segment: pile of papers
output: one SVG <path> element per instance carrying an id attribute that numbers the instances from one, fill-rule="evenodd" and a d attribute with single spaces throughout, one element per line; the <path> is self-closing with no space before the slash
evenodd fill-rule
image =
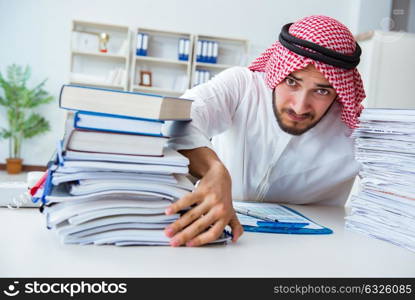
<path id="1" fill-rule="evenodd" d="M 360 116 L 360 126 L 354 132 L 356 150 L 355 157 L 361 164 L 359 193 L 351 198 L 351 213 L 346 218 L 346 228 L 401 246 L 415 252 L 415 110 L 391 109 L 365 109 Z"/>
<path id="2" fill-rule="evenodd" d="M 46 216 L 47 227 L 57 232 L 63 243 L 70 244 L 78 244 L 153 245 L 169 245 L 169 240 L 164 233 L 164 228 L 179 218 L 179 214 L 166 216 L 164 211 L 173 202 L 193 190 L 193 184 L 186 178 L 188 160 L 172 149 L 166 148 L 164 156 L 159 158 L 142 156 L 128 157 L 121 155 L 110 155 L 94 153 L 73 153 L 68 156 L 64 153 L 62 164 L 58 161 L 50 167 L 49 189 L 45 196 L 46 205 L 43 206 L 43 212 Z"/>
<path id="3" fill-rule="evenodd" d="M 189 160 L 174 150 L 166 147 L 167 138 L 160 131 L 165 119 L 147 117 L 160 115 L 165 107 L 160 104 L 164 101 L 175 101 L 176 111 L 171 109 L 164 114 L 170 113 L 170 119 L 189 119 L 191 101 L 179 98 L 167 100 L 160 96 L 75 86 L 64 86 L 61 93 L 60 103 L 70 103 L 72 109 L 78 112 L 68 112 L 63 141 L 59 141 L 56 155 L 48 165 L 48 173 L 42 192 L 34 195 L 33 201 L 42 201 L 41 211 L 45 214 L 47 227 L 57 233 L 62 242 L 66 244 L 110 244 L 119 246 L 134 245 L 170 245 L 170 239 L 163 233 L 166 227 L 180 218 L 180 213 L 184 213 L 187 209 L 172 215 L 166 215 L 165 210 L 174 202 L 193 191 L 194 185 L 187 177 Z M 230 238 L 225 232 L 216 242 L 226 242 Z M 107 114 L 117 109 L 129 114 Z"/>

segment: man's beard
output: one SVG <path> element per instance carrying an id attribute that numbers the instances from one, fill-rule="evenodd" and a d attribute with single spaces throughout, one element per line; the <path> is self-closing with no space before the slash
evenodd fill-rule
<path id="1" fill-rule="evenodd" d="M 318 119 L 317 121 L 310 123 L 307 127 L 301 128 L 297 128 L 294 126 L 287 126 L 287 125 L 283 123 L 281 114 L 284 113 L 290 114 L 291 113 L 295 114 L 294 110 L 288 109 L 283 109 L 281 113 L 280 113 L 276 110 L 274 110 L 276 118 L 277 121 L 279 126 L 283 131 L 292 135 L 296 135 L 297 136 L 302 134 L 306 132 L 315 126 L 319 121 Z M 314 116 L 310 114 L 305 114 L 307 118 L 303 120 L 305 120 L 314 118 Z M 304 121 L 300 121 L 298 123 L 302 122 Z M 298 122 L 294 122 L 294 124 L 296 123 Z"/>
<path id="2" fill-rule="evenodd" d="M 276 108 L 276 106 L 274 102 L 273 105 L 274 114 L 278 123 L 279 127 L 285 132 L 289 134 L 298 136 L 301 135 L 311 129 L 319 123 L 328 112 L 335 101 L 334 99 L 331 104 L 327 109 L 320 119 L 316 120 L 308 125 L 307 127 L 303 128 L 297 128 L 293 126 L 288 126 L 283 123 L 281 114 L 284 113 L 290 114 L 291 113 L 296 115 L 298 114 L 295 114 L 294 110 L 287 108 L 282 109 L 281 113 L 280 114 Z M 310 119 L 313 120 L 316 116 L 312 113 L 308 113 L 300 116 L 302 116 L 308 117 L 304 120 Z M 300 123 L 301 121 L 297 122 Z"/>

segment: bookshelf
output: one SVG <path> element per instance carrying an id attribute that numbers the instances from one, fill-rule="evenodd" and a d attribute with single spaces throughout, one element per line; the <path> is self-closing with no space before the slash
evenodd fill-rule
<path id="1" fill-rule="evenodd" d="M 128 26 L 113 25 L 75 20 L 72 23 L 72 35 L 70 53 L 70 66 L 69 83 L 73 84 L 107 88 L 128 91 L 128 74 L 130 62 L 130 57 L 129 53 L 130 45 L 130 35 Z"/>
<path id="2" fill-rule="evenodd" d="M 72 22 L 71 34 L 70 69 L 69 83 L 80 85 L 157 94 L 169 96 L 180 96 L 188 89 L 196 85 L 197 81 L 197 70 L 205 71 L 199 74 L 199 79 L 203 78 L 207 80 L 225 69 L 235 66 L 246 65 L 249 48 L 249 41 L 242 39 L 203 35 L 138 27 L 133 30 L 126 26 L 76 20 Z M 215 63 L 197 61 L 198 41 L 206 41 L 217 42 L 217 59 Z M 179 56 L 179 51 L 182 39 L 188 40 L 187 49 L 187 59 Z M 109 39 L 102 52 L 102 33 L 108 34 Z M 136 49 L 144 47 L 143 35 L 147 35 L 146 46 L 146 51 Z"/>
<path id="3" fill-rule="evenodd" d="M 235 66 L 246 66 L 249 50 L 249 41 L 244 39 L 229 38 L 223 37 L 203 35 L 195 35 L 194 40 L 194 47 L 192 65 L 192 75 L 190 84 L 190 88 L 196 85 L 201 81 L 197 79 L 199 69 L 200 70 L 209 73 L 205 79 L 209 79 L 226 69 Z M 198 62 L 198 56 L 204 52 L 201 46 L 202 41 L 216 42 L 218 46 L 217 49 L 217 60 L 215 63 L 207 62 Z"/>
<path id="4" fill-rule="evenodd" d="M 145 28 L 138 28 L 133 32 L 132 65 L 130 76 L 130 90 L 135 91 L 151 93 L 151 92 L 170 96 L 180 96 L 185 90 L 189 88 L 189 83 L 191 76 L 191 61 L 193 46 L 193 38 L 191 34 L 187 33 L 157 30 Z M 188 39 L 188 60 L 179 60 L 179 45 L 180 39 Z M 137 55 L 138 50 L 143 44 L 140 34 L 147 35 L 147 55 Z M 151 73 L 151 86 L 146 86 L 141 77 L 142 71 Z"/>

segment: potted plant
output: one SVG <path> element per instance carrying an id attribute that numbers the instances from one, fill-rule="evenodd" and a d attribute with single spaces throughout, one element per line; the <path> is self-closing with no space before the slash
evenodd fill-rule
<path id="1" fill-rule="evenodd" d="M 11 174 L 16 174 L 21 172 L 22 167 L 21 148 L 23 139 L 31 138 L 39 134 L 46 132 L 50 129 L 49 122 L 39 114 L 33 111 L 37 106 L 51 102 L 54 98 L 43 89 L 46 79 L 32 89 L 26 86 L 31 74 L 30 66 L 23 67 L 14 64 L 7 67 L 7 78 L 0 73 L 0 85 L 4 91 L 3 96 L 0 92 L 0 106 L 5 106 L 8 126 L 7 128 L 0 128 L 0 138 L 9 139 L 9 158 L 6 159 L 7 163 L 7 171 Z"/>

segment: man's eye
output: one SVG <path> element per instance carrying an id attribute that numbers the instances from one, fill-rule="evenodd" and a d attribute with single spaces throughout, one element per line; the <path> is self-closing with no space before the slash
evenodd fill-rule
<path id="1" fill-rule="evenodd" d="M 317 92 L 318 94 L 323 95 L 328 95 L 329 93 L 329 91 L 325 89 L 318 89 Z"/>
<path id="2" fill-rule="evenodd" d="M 285 80 L 287 85 L 291 86 L 295 86 L 296 82 L 296 81 L 290 78 L 286 78 L 286 80 Z"/>

